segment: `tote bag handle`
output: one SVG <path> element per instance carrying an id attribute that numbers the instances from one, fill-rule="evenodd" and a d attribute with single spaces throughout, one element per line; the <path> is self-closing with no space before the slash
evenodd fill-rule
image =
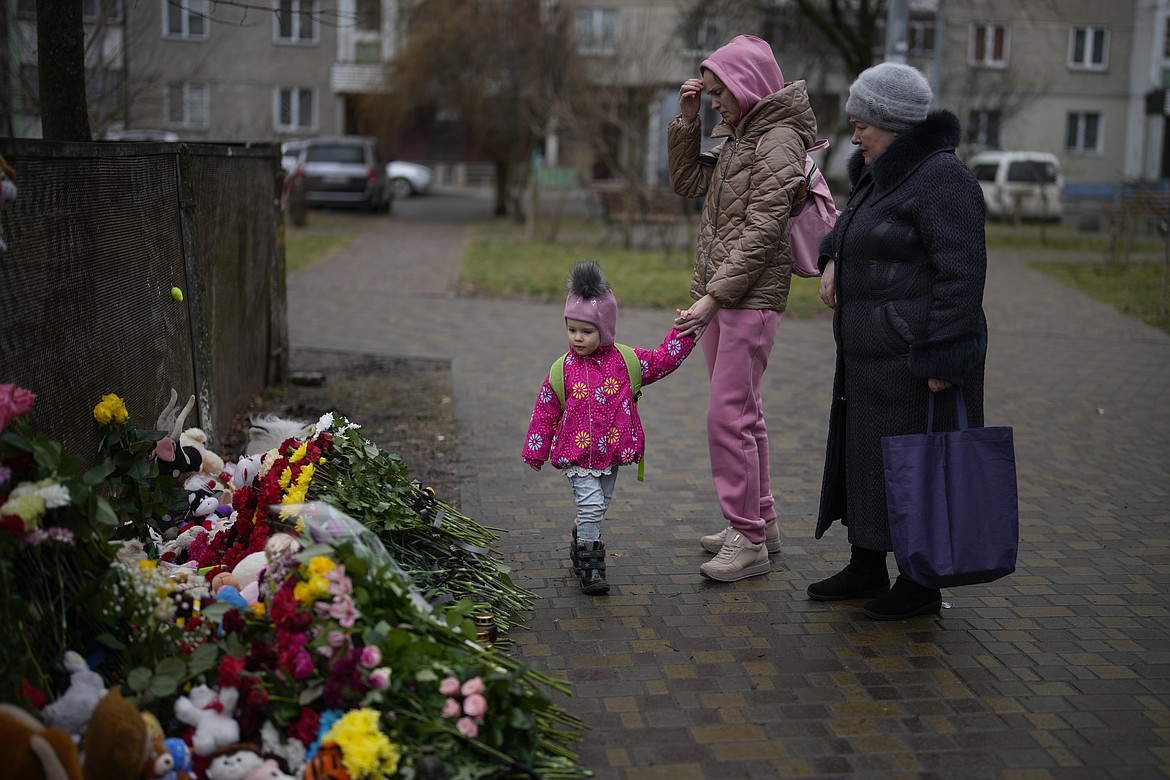
<path id="1" fill-rule="evenodd" d="M 961 386 L 956 387 L 956 401 L 959 430 L 967 430 L 969 426 L 966 408 Z M 928 402 L 928 415 L 927 420 L 926 433 L 933 433 L 933 425 L 936 393 L 931 391 Z"/>

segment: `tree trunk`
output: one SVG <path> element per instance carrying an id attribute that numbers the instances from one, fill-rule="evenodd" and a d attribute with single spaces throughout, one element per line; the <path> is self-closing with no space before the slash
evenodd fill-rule
<path id="1" fill-rule="evenodd" d="M 40 103 L 43 139 L 70 141 L 91 141 L 91 134 L 87 110 L 84 42 L 84 29 L 82 19 L 82 4 L 76 0 L 37 0 L 37 36 Z"/>

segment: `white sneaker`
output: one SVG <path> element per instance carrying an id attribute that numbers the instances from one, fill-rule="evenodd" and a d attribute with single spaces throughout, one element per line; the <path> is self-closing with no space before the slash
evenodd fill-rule
<path id="1" fill-rule="evenodd" d="M 700 571 L 703 576 L 719 581 L 730 582 L 768 573 L 772 566 L 764 543 L 755 544 L 749 541 L 738 532 L 732 531 L 715 557 L 700 567 Z"/>
<path id="2" fill-rule="evenodd" d="M 765 527 L 766 538 L 765 544 L 769 554 L 778 554 L 781 549 L 780 533 L 777 520 L 774 518 L 766 522 Z M 711 553 L 719 553 L 729 533 L 733 529 L 729 526 L 720 532 L 701 537 L 700 542 L 703 549 Z"/>

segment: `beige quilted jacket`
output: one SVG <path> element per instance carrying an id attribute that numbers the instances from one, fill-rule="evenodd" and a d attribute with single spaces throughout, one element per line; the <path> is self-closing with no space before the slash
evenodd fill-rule
<path id="1" fill-rule="evenodd" d="M 804 81 L 795 81 L 759 101 L 735 127 L 720 122 L 711 137 L 727 139 L 716 148 L 713 166 L 710 152 L 700 158 L 701 121 L 685 125 L 679 115 L 668 126 L 668 162 L 671 187 L 680 197 L 705 197 L 700 220 L 691 294 L 695 301 L 709 293 L 725 308 L 785 310 L 791 275 L 788 242 L 787 221 L 803 177 L 805 150 L 815 143 L 817 128 Z"/>

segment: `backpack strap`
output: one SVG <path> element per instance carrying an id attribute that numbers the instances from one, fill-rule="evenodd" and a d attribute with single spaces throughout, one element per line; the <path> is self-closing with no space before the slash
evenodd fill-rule
<path id="1" fill-rule="evenodd" d="M 614 346 L 618 349 L 625 362 L 629 376 L 632 396 L 636 405 L 641 396 L 641 385 L 642 381 L 641 364 L 633 348 L 627 345 L 615 342 Z M 552 365 L 549 375 L 549 382 L 563 410 L 565 404 L 564 373 L 564 363 L 568 353 L 564 354 Z M 644 481 L 644 453 L 639 462 L 638 481 Z"/>

